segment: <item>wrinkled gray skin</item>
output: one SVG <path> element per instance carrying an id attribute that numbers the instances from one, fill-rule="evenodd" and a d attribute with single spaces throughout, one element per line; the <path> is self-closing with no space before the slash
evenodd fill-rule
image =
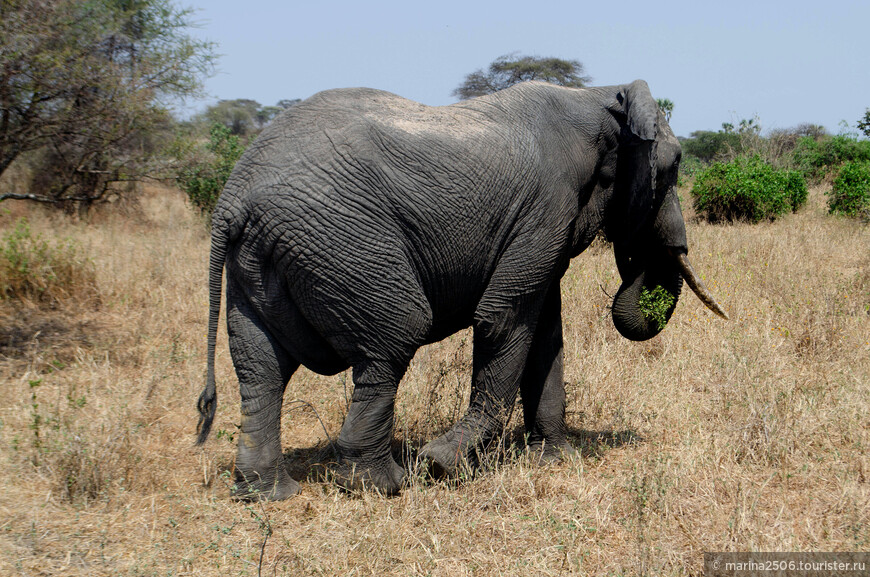
<path id="1" fill-rule="evenodd" d="M 685 253 L 688 246 L 675 186 L 681 149 L 643 80 L 620 86 L 574 89 L 529 82 L 487 96 L 433 109 L 371 88 L 321 92 L 289 110 L 270 125 L 240 159 L 214 211 L 211 254 L 208 382 L 200 400 L 200 443 L 207 437 L 215 413 L 214 354 L 223 267 L 227 272 L 228 339 L 241 390 L 241 430 L 236 466 L 237 497 L 283 499 L 300 490 L 284 469 L 280 437 L 282 399 L 287 382 L 300 364 L 327 376 L 353 367 L 353 400 L 337 441 L 336 477 L 349 487 L 374 487 L 390 495 L 399 492 L 405 474 L 390 454 L 396 388 L 416 350 L 466 327 L 474 328 L 473 382 L 469 410 L 450 430 L 424 447 L 421 454 L 439 471 L 451 475 L 465 462 L 475 466 L 477 453 L 499 436 L 519 391 L 530 444 L 551 458 L 572 450 L 566 438 L 560 281 L 572 258 L 584 250 L 602 227 L 613 242 L 622 284 L 611 307 L 615 325 L 625 337 L 636 340 L 651 338 L 660 330 L 639 312 L 640 289 L 660 285 L 678 297 L 683 281 L 668 252 Z"/>

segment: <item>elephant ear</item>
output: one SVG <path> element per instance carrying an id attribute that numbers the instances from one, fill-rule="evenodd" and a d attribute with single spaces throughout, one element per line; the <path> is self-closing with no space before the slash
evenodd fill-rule
<path id="1" fill-rule="evenodd" d="M 624 87 L 617 96 L 617 100 L 622 100 L 627 118 L 627 125 L 633 136 L 643 141 L 652 141 L 656 140 L 658 113 L 658 106 L 651 94 L 647 83 L 642 80 L 637 80 Z"/>
<path id="2" fill-rule="evenodd" d="M 625 120 L 622 126 L 617 154 L 614 205 L 611 211 L 608 234 L 614 242 L 629 244 L 634 241 L 639 230 L 648 219 L 662 199 L 656 197 L 658 106 L 651 94 L 648 85 L 641 79 L 621 88 L 617 96 Z"/>

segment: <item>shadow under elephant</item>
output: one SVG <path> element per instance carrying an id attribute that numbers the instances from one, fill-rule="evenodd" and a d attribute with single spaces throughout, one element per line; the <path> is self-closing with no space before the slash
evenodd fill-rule
<path id="1" fill-rule="evenodd" d="M 508 466 L 523 459 L 531 450 L 527 443 L 527 436 L 522 426 L 517 426 L 503 435 L 497 443 L 480 452 L 478 461 L 467 466 L 459 476 L 447 477 L 436 474 L 420 455 L 420 450 L 428 442 L 426 438 L 414 436 L 401 438 L 395 436 L 391 442 L 392 457 L 406 470 L 406 483 L 411 481 L 426 484 L 445 481 L 458 484 L 466 480 L 472 479 L 501 467 Z M 298 482 L 313 482 L 328 483 L 333 481 L 332 468 L 336 462 L 336 455 L 331 439 L 306 447 L 289 447 L 284 452 L 284 465 L 290 477 Z M 632 429 L 592 430 L 568 427 L 568 439 L 576 454 L 564 456 L 564 460 L 579 459 L 601 459 L 610 450 L 643 443 L 645 439 Z M 529 453 L 528 458 L 534 460 L 535 456 Z"/>

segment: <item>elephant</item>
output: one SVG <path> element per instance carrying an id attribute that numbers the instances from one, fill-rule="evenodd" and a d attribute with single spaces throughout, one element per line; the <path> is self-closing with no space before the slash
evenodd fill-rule
<path id="1" fill-rule="evenodd" d="M 224 269 L 229 347 L 240 387 L 241 421 L 233 494 L 238 499 L 286 499 L 301 490 L 285 469 L 280 436 L 282 401 L 287 382 L 300 365 L 327 376 L 352 368 L 353 393 L 336 442 L 335 477 L 347 489 L 371 488 L 390 496 L 399 493 L 407 476 L 390 451 L 397 387 L 417 349 L 471 326 L 473 331 L 472 388 L 467 411 L 450 429 L 421 448 L 419 456 L 433 474 L 450 476 L 479 463 L 479 455 L 500 437 L 519 393 L 529 448 L 549 461 L 573 452 L 567 437 L 560 282 L 571 260 L 589 246 L 602 229 L 613 245 L 621 285 L 612 303 L 615 328 L 627 339 L 648 340 L 662 329 L 639 305 L 641 294 L 661 286 L 674 297 L 665 317 L 671 318 L 684 279 L 710 309 L 727 318 L 691 267 L 683 217 L 675 188 L 681 149 L 644 80 L 623 85 L 572 89 L 540 82 L 520 83 L 499 92 L 445 106 L 429 107 L 383 91 L 365 88 L 327 90 L 310 97 L 277 117 L 240 157 L 212 213 L 206 386 L 199 399 L 198 445 L 206 441 L 216 412 L 215 351 Z"/>

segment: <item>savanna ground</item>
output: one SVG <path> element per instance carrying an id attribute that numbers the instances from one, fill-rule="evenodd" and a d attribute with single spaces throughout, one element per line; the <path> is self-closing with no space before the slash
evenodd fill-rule
<path id="1" fill-rule="evenodd" d="M 712 315 L 687 291 L 665 333 L 647 343 L 631 343 L 618 336 L 606 310 L 619 281 L 609 248 L 597 244 L 576 259 L 563 281 L 569 426 L 582 458 L 542 468 L 508 446 L 481 474 L 457 483 L 413 477 L 400 497 L 343 493 L 319 472 L 342 422 L 351 386 L 347 375 L 321 377 L 303 370 L 292 379 L 285 398 L 283 441 L 292 476 L 304 481 L 302 494 L 282 503 L 244 504 L 227 498 L 239 413 L 238 392 L 223 329 L 217 356 L 219 407 L 211 439 L 203 448 L 194 448 L 195 403 L 204 382 L 207 303 L 206 274 L 208 239 L 204 226 L 175 191 L 151 189 L 137 205 L 96 214 L 88 225 L 5 202 L 0 227 L 7 235 L 24 214 L 45 240 L 72 239 L 91 263 L 90 274 L 70 281 L 69 290 L 49 302 L 0 301 L 0 575 L 580 575 L 701 574 L 704 551 L 868 551 L 870 540 L 870 226 L 826 214 L 822 191 L 814 189 L 807 207 L 772 224 L 716 226 L 696 222 L 686 207 L 692 260 L 732 319 L 726 322 Z M 465 332 L 419 351 L 399 390 L 395 448 L 406 460 L 461 413 L 469 385 L 471 336 Z"/>

